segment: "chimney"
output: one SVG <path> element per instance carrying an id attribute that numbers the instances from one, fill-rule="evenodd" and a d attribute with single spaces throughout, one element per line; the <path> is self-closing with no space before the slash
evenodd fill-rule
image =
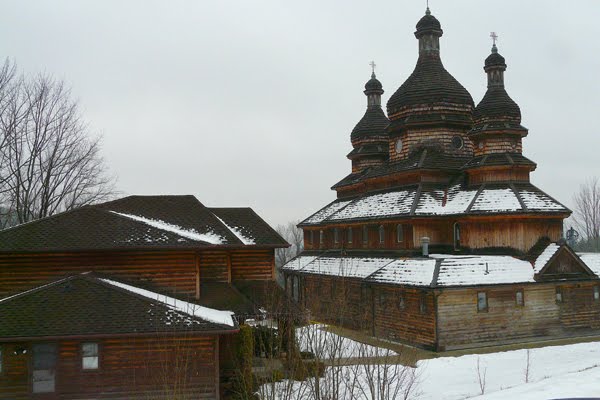
<path id="1" fill-rule="evenodd" d="M 422 248 L 422 253 L 423 257 L 428 257 L 429 255 L 429 245 L 430 241 L 429 237 L 423 237 L 421 238 Z"/>

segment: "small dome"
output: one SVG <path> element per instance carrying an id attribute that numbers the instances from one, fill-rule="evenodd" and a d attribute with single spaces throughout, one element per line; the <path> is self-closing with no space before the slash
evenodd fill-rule
<path id="1" fill-rule="evenodd" d="M 359 138 L 377 136 L 387 136 L 387 132 L 386 129 L 389 123 L 389 121 L 381 107 L 369 107 L 362 118 L 353 129 L 351 133 L 351 139 L 354 140 Z"/>
<path id="2" fill-rule="evenodd" d="M 492 52 L 485 60 L 485 67 L 489 67 L 498 66 L 506 68 L 505 58 L 499 54 L 496 45 L 494 44 L 492 48 Z"/>
<path id="3" fill-rule="evenodd" d="M 377 90 L 383 90 L 381 82 L 375 77 L 375 74 L 371 74 L 371 78 L 365 85 L 365 89 L 366 91 Z"/>
<path id="4" fill-rule="evenodd" d="M 433 16 L 427 7 L 426 15 L 421 18 L 418 22 L 416 26 L 416 30 L 415 35 L 417 38 L 426 32 L 435 31 L 439 32 L 441 34 L 443 33 L 440 22 Z"/>
<path id="5" fill-rule="evenodd" d="M 508 120 L 519 123 L 521 122 L 521 114 L 520 107 L 510 97 L 504 88 L 505 87 L 493 87 L 488 89 L 486 93 L 481 101 L 474 110 L 473 117 L 475 124 L 482 121 L 491 120 Z"/>

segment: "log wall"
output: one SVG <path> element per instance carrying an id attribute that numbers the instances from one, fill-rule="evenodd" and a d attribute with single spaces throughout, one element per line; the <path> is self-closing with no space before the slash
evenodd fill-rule
<path id="1" fill-rule="evenodd" d="M 467 289 L 445 290 L 438 297 L 438 344 L 440 350 L 475 347 L 533 340 L 575 337 L 600 333 L 600 301 L 593 298 L 593 287 L 597 282 L 572 282 L 557 284 L 553 283 L 518 286 L 492 287 L 478 289 Z M 486 292 L 488 299 L 488 311 L 477 311 L 477 294 L 480 290 Z M 524 306 L 516 305 L 516 290 L 524 290 Z M 563 303 L 556 302 L 556 286 L 562 289 Z"/>
<path id="2" fill-rule="evenodd" d="M 15 400 L 36 398 L 51 399 L 111 399 L 115 400 L 146 399 L 166 400 L 171 399 L 218 399 L 218 336 L 200 336 L 196 337 L 155 338 L 118 338 L 97 340 L 100 346 L 100 368 L 96 370 L 81 370 L 81 341 L 58 341 L 58 360 L 56 374 L 56 392 L 52 395 L 35 395 L 31 393 L 31 343 L 0 343 L 4 356 L 3 373 L 0 373 L 0 398 Z M 15 348 L 29 349 L 26 354 L 14 355 Z"/>

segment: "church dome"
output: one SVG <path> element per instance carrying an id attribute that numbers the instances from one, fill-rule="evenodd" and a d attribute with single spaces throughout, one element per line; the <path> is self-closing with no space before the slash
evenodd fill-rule
<path id="1" fill-rule="evenodd" d="M 381 107 L 368 107 L 364 115 L 351 132 L 351 139 L 354 140 L 365 137 L 378 136 L 387 136 L 386 129 L 389 123 L 389 121 Z"/>
<path id="2" fill-rule="evenodd" d="M 387 107 L 388 114 L 393 121 L 395 114 L 409 112 L 414 109 L 430 108 L 434 106 L 438 108 L 450 105 L 454 110 L 457 106 L 464 111 L 460 113 L 470 113 L 473 106 L 473 99 L 469 93 L 444 67 L 439 55 L 439 38 L 443 33 L 439 21 L 427 10 L 426 14 L 417 24 L 415 35 L 419 40 L 419 57 L 413 72 L 388 100 Z"/>
<path id="3" fill-rule="evenodd" d="M 382 90 L 382 85 L 380 81 L 376 78 L 374 74 L 372 74 L 372 76 L 370 80 L 365 84 L 365 89 L 366 91 L 375 90 Z"/>

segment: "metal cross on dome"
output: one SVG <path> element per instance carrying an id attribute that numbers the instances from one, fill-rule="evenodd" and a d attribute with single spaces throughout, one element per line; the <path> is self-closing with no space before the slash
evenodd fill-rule
<path id="1" fill-rule="evenodd" d="M 496 32 L 492 32 L 490 33 L 490 37 L 491 37 L 493 41 L 493 45 L 496 45 L 496 42 L 498 38 L 498 36 Z"/>
<path id="2" fill-rule="evenodd" d="M 373 61 L 372 60 L 369 64 L 372 68 L 372 73 L 373 75 L 376 67 L 376 65 L 374 61 Z"/>

